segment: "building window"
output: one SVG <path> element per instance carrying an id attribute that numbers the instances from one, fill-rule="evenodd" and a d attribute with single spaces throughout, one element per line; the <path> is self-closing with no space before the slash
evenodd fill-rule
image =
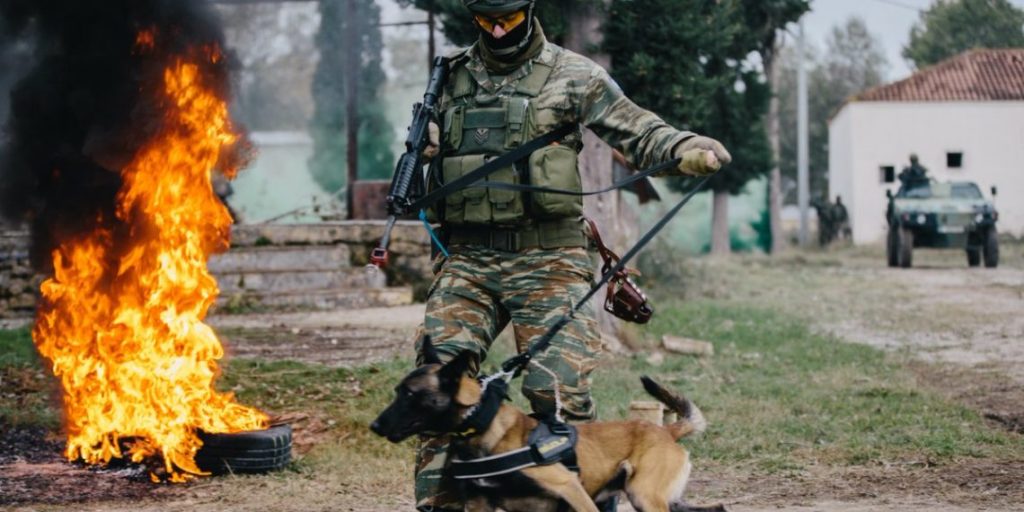
<path id="1" fill-rule="evenodd" d="M 959 169 L 963 167 L 963 152 L 947 152 L 947 167 L 953 169 Z"/>
<path id="2" fill-rule="evenodd" d="M 882 166 L 879 168 L 880 182 L 884 184 L 894 183 L 896 180 L 896 174 L 894 166 Z"/>

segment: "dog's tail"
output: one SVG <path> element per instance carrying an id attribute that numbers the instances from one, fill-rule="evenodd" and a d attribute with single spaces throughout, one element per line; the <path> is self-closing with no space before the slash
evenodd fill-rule
<path id="1" fill-rule="evenodd" d="M 700 409 L 691 401 L 663 387 L 652 379 L 642 375 L 641 380 L 646 391 L 653 397 L 664 404 L 671 410 L 678 414 L 679 420 L 675 423 L 666 426 L 674 437 L 678 439 L 694 433 L 702 433 L 707 427 L 706 421 Z"/>

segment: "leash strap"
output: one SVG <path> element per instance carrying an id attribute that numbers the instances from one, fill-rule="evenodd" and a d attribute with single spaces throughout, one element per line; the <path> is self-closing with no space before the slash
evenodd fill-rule
<path id="1" fill-rule="evenodd" d="M 563 315 L 543 334 L 539 340 L 522 353 L 507 360 L 502 365 L 503 371 L 521 373 L 537 354 L 548 348 L 552 341 L 554 336 L 574 318 L 576 313 L 605 285 L 624 270 L 626 266 L 678 213 L 692 198 L 704 188 L 713 175 L 705 177 L 649 230 L 612 268 L 605 270 L 601 280 L 592 286 L 587 295 L 571 308 L 569 312 Z"/>
<path id="2" fill-rule="evenodd" d="M 441 241 L 436 232 L 428 221 L 426 211 L 421 209 L 419 214 L 419 218 L 422 222 L 431 239 L 438 249 L 446 258 L 450 258 L 450 254 L 445 246 Z"/>
<path id="3" fill-rule="evenodd" d="M 601 194 L 624 188 L 642 180 L 678 166 L 682 159 L 674 159 L 662 163 L 630 176 L 603 189 L 598 190 L 581 192 L 555 188 L 541 187 L 532 185 L 485 181 L 473 184 L 465 188 L 487 188 L 525 192 L 534 192 L 583 197 Z"/>
<path id="4" fill-rule="evenodd" d="M 541 148 L 564 138 L 574 132 L 576 127 L 570 124 L 566 124 L 548 133 L 536 138 L 517 148 L 499 157 L 489 161 L 473 171 L 445 184 L 412 203 L 409 208 L 410 211 L 423 209 L 448 196 L 455 192 L 468 188 L 497 170 L 510 166 Z"/>

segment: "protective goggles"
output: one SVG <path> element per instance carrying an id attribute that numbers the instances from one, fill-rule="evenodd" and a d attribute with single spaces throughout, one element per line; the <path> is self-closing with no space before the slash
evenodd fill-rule
<path id="1" fill-rule="evenodd" d="M 511 31 L 525 21 L 526 17 L 525 11 L 516 11 L 511 13 L 494 17 L 477 14 L 473 16 L 480 28 L 488 32 L 492 32 L 496 26 L 500 26 L 505 32 Z"/>

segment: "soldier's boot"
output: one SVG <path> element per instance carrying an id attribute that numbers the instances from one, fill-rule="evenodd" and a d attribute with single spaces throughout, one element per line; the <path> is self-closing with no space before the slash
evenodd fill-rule
<path id="1" fill-rule="evenodd" d="M 415 471 L 415 496 L 417 510 L 421 512 L 440 512 L 459 511 L 463 510 L 463 506 L 454 492 L 443 478 L 443 470 L 447 456 L 448 440 L 441 438 L 433 438 L 421 442 L 417 455 Z"/>

